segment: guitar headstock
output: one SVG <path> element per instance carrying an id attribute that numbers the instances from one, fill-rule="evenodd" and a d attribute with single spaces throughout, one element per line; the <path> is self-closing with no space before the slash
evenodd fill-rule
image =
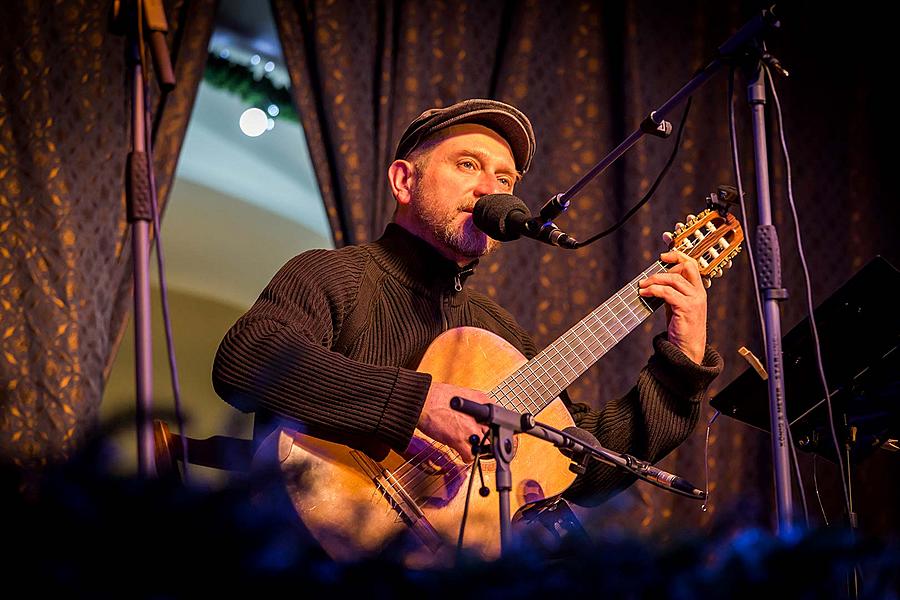
<path id="1" fill-rule="evenodd" d="M 730 213 L 721 214 L 718 210 L 708 209 L 698 215 L 688 215 L 685 223 L 677 222 L 674 234 L 668 232 L 663 235 L 664 240 L 672 247 L 697 260 L 704 283 L 709 288 L 711 278 L 721 277 L 725 269 L 731 268 L 732 260 L 741 250 L 740 245 L 744 239 L 742 228 L 737 219 Z"/>

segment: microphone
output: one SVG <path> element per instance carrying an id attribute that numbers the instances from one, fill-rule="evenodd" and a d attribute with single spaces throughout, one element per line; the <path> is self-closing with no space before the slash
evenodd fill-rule
<path id="1" fill-rule="evenodd" d="M 685 479 L 656 467 L 645 461 L 638 460 L 633 456 L 622 454 L 623 464 L 619 465 L 630 470 L 641 478 L 665 488 L 670 488 L 696 498 L 706 499 L 706 492 L 698 489 Z M 562 432 L 576 439 L 586 446 L 594 448 L 599 444 L 595 436 L 585 430 L 575 427 L 567 427 Z"/>
<path id="2" fill-rule="evenodd" d="M 473 221 L 476 227 L 497 241 L 511 241 L 523 236 L 552 245 L 570 249 L 577 249 L 577 241 L 561 230 L 549 219 L 544 221 L 531 215 L 528 208 L 522 200 L 510 194 L 491 194 L 480 197 L 473 209 Z"/>

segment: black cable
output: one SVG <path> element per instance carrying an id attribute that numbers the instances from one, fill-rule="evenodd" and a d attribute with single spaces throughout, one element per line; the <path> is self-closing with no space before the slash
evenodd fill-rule
<path id="1" fill-rule="evenodd" d="M 810 276 L 803 247 L 798 214 L 793 196 L 792 185 L 792 170 L 784 132 L 781 106 L 770 70 L 765 63 L 763 66 L 768 84 L 775 104 L 780 140 L 785 162 L 788 200 L 794 223 L 794 231 L 804 279 L 808 313 L 813 340 L 818 374 L 824 391 L 826 404 L 828 411 L 830 430 L 836 453 L 836 457 L 840 470 L 845 503 L 848 519 L 853 520 L 852 508 L 845 467 L 836 431 L 830 392 L 822 360 L 821 346 L 815 319 Z"/>
<path id="2" fill-rule="evenodd" d="M 480 452 L 483 445 L 488 438 L 489 432 L 485 433 L 477 445 L 473 442 L 473 449 L 474 461 L 470 473 L 463 513 L 461 520 L 457 546 L 457 561 L 460 557 L 462 552 L 464 535 L 468 513 L 472 487 L 474 482 L 476 467 L 481 473 L 480 458 Z M 483 480 L 483 473 L 482 476 L 482 484 L 484 487 Z M 473 435 L 472 437 L 477 439 L 477 436 Z"/>
<path id="3" fill-rule="evenodd" d="M 169 308 L 164 256 L 161 238 L 161 224 L 154 171 L 151 116 L 146 68 L 142 68 L 142 80 L 145 116 L 144 120 L 146 156 L 154 234 L 154 238 L 160 287 L 161 303 L 174 403 L 174 410 L 181 443 L 182 459 L 182 477 L 185 484 L 190 484 L 188 447 L 177 366 Z M 141 35 L 139 55 L 143 65 L 147 65 L 143 36 Z M 139 31 L 143 30 L 143 23 L 139 19 Z M 169 91 L 161 90 L 164 98 Z M 138 9 L 143 10 L 139 3 Z"/>
<path id="4" fill-rule="evenodd" d="M 670 169 L 677 155 L 682 143 L 685 126 L 692 102 L 692 97 L 689 97 L 684 110 L 676 137 L 676 142 L 672 153 L 651 187 L 641 200 L 631 208 L 626 213 L 619 221 L 609 228 L 583 241 L 576 244 L 574 248 L 581 248 L 613 233 L 625 224 L 643 205 L 647 203 L 656 191 L 663 179 Z"/>

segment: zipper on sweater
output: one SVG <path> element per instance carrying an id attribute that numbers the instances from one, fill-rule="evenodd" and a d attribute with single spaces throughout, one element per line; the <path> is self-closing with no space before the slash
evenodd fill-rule
<path id="1" fill-rule="evenodd" d="M 463 275 L 467 275 L 474 271 L 474 269 L 471 268 L 465 269 L 454 275 L 453 286 L 453 292 L 442 294 L 441 310 L 443 331 L 449 330 L 449 321 L 447 316 L 450 306 L 451 294 L 455 294 L 461 292 L 463 289 L 462 281 Z"/>

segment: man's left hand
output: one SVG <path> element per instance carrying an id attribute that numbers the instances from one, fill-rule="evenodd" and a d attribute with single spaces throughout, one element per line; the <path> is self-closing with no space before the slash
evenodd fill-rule
<path id="1" fill-rule="evenodd" d="M 659 255 L 662 261 L 675 265 L 666 272 L 655 274 L 639 282 L 639 292 L 641 296 L 652 296 L 660 298 L 667 303 L 668 339 L 677 346 L 694 362 L 701 364 L 705 353 L 707 314 L 707 301 L 706 290 L 701 278 L 697 261 L 681 252 L 672 250 Z"/>

